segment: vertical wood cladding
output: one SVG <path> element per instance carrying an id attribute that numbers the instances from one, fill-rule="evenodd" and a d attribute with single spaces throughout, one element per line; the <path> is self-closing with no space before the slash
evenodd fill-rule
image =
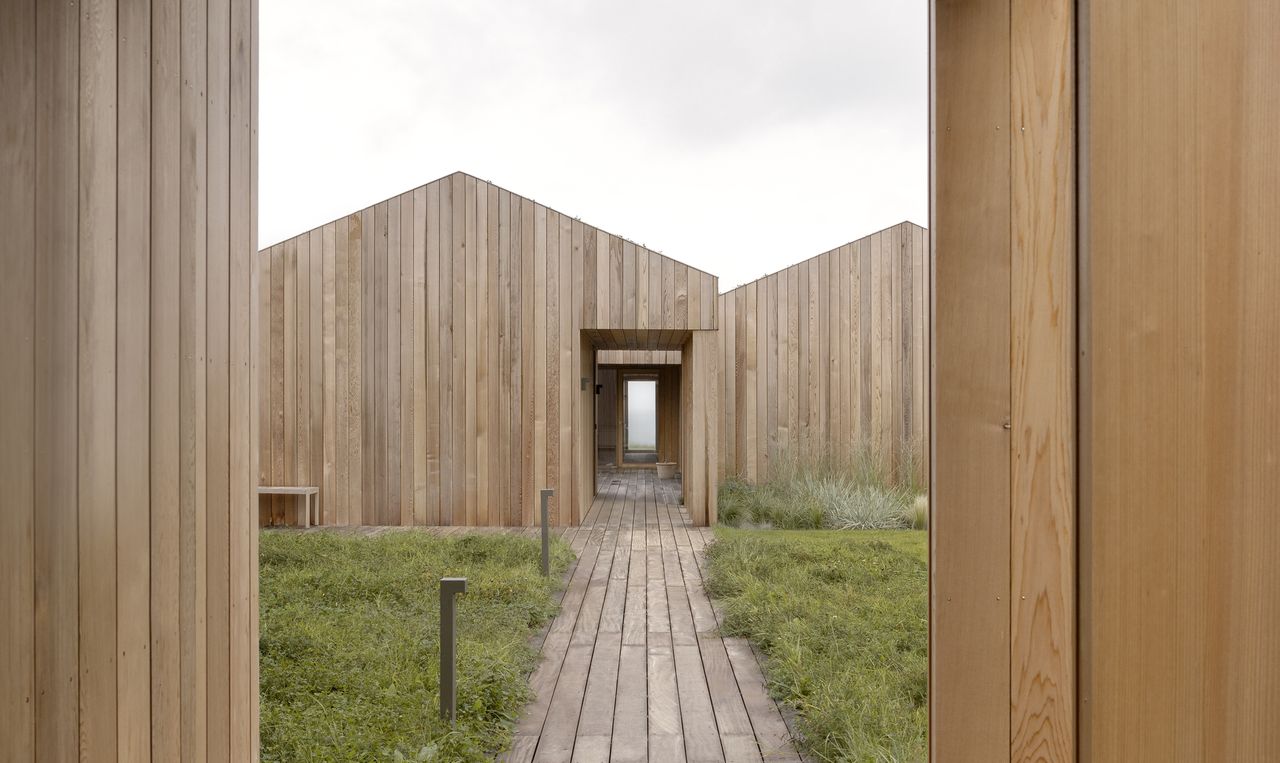
<path id="1" fill-rule="evenodd" d="M 594 472 L 592 445 L 595 348 L 652 347 L 678 352 L 691 331 L 714 329 L 716 278 L 473 177 L 456 173 L 262 250 L 258 263 L 263 282 L 272 284 L 257 353 L 271 362 L 261 410 L 269 424 L 262 436 L 261 484 L 319 485 L 321 522 L 326 524 L 521 525 L 535 523 L 538 489 L 556 488 L 551 513 L 557 524 L 576 524 L 590 505 Z M 286 520 L 286 504 L 264 500 L 264 522 Z"/>
<path id="2" fill-rule="evenodd" d="M 927 283 L 928 232 L 912 223 L 902 223 L 718 295 L 720 392 L 724 412 L 717 419 L 720 476 L 738 475 L 752 481 L 763 477 L 774 459 L 849 454 L 865 448 L 894 468 L 913 468 L 921 478 L 927 473 L 928 414 L 925 393 L 929 310 Z"/>
<path id="3" fill-rule="evenodd" d="M 253 513 L 261 405 L 252 378 L 267 357 L 258 352 L 258 307 L 269 303 L 256 264 L 257 4 L 255 0 L 14 2 L 0 3 L 0 217 L 5 233 L 0 267 L 0 479 L 5 496 L 0 522 L 0 760 L 251 760 L 257 757 L 257 533 Z"/>
<path id="4" fill-rule="evenodd" d="M 1076 630 L 1076 309 L 1076 177 L 1075 3 L 1067 0 L 1039 3 L 935 3 L 934 197 L 934 459 L 931 480 L 931 638 L 930 741 L 935 759 L 1073 761 L 1077 759 Z"/>
<path id="5" fill-rule="evenodd" d="M 1080 759 L 1103 761 L 1280 760 L 1280 647 L 1280 528 L 1275 521 L 1280 479 L 1280 247 L 1280 145 L 1276 140 L 1280 106 L 1274 75 L 1280 68 L 1280 9 L 1275 4 L 1230 0 L 1149 3 L 1144 10 L 1103 1 L 1081 4 L 1082 139 L 1081 330 L 1080 513 Z"/>
<path id="6" fill-rule="evenodd" d="M 934 3 L 935 464 L 932 482 L 931 741 L 935 756 L 968 760 L 1139 761 L 1271 760 L 1279 757 L 1280 666 L 1274 645 L 1280 615 L 1274 498 L 1280 479 L 1276 428 L 1280 274 L 1276 252 L 1280 157 L 1274 135 L 1280 108 L 1271 76 L 1280 60 L 1280 12 L 1268 4 L 1246 2 L 1072 3 L 959 3 Z"/>

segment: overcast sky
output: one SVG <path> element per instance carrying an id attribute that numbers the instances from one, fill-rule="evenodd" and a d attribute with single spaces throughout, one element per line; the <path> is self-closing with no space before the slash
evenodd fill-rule
<path id="1" fill-rule="evenodd" d="M 906 219 L 927 224 L 927 9 L 925 0 L 770 0 L 532 0 L 264 0 L 260 7 L 260 245 L 275 242 L 459 169 L 720 276 L 722 291 Z"/>

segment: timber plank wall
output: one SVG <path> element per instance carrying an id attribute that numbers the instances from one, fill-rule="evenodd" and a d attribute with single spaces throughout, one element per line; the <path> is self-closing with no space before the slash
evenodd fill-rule
<path id="1" fill-rule="evenodd" d="M 257 533 L 253 513 L 256 468 L 255 317 L 257 3 L 253 0 L 47 2 L 8 0 L 0 5 L 0 417 L 0 760 L 247 761 L 258 758 Z"/>
<path id="2" fill-rule="evenodd" d="M 264 331 L 257 349 L 264 369 L 261 409 L 261 484 L 318 485 L 321 523 L 345 525 L 525 525 L 535 523 L 537 491 L 545 486 L 557 489 L 550 510 L 555 524 L 576 524 L 590 505 L 594 473 L 594 350 L 663 349 L 677 359 L 694 334 L 715 330 L 717 278 L 464 173 L 456 173 L 264 249 L 258 258 Z M 275 499 L 264 522 L 284 520 L 286 507 Z"/>
<path id="3" fill-rule="evenodd" d="M 1152 13 L 1119 3 L 1081 2 L 1081 87 L 1085 133 L 1081 138 L 1081 304 L 1088 318 L 1081 323 L 1080 497 L 1080 757 L 1085 760 L 1280 761 L 1280 490 L 1280 129 L 1280 5 L 1240 0 L 1160 2 Z"/>
<path id="4" fill-rule="evenodd" d="M 933 71 L 934 419 L 931 544 L 930 742 L 934 761 L 1280 761 L 1280 524 L 1276 523 L 1280 476 L 1280 175 L 1279 6 L 1250 0 L 1023 3 L 933 2 Z"/>
<path id="5" fill-rule="evenodd" d="M 865 448 L 892 468 L 911 468 L 922 482 L 927 470 L 928 409 L 926 387 L 930 309 L 928 289 L 928 232 L 906 221 L 719 295 L 723 415 L 717 423 L 721 457 L 718 473 L 723 477 L 736 475 L 753 481 L 767 476 L 771 460 L 849 454 Z"/>
<path id="6" fill-rule="evenodd" d="M 601 350 L 597 355 L 597 361 L 599 365 L 627 365 L 631 366 L 644 365 L 679 365 L 682 361 L 680 350 Z"/>

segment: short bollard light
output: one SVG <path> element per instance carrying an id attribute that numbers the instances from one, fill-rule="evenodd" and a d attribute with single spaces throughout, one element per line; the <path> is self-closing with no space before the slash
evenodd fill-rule
<path id="1" fill-rule="evenodd" d="M 554 495 L 554 489 L 541 489 L 541 568 L 543 576 L 548 578 L 550 574 L 549 563 L 549 521 L 548 502 L 550 497 Z"/>
<path id="2" fill-rule="evenodd" d="M 454 722 L 456 714 L 456 633 L 455 596 L 467 591 L 467 578 L 445 577 L 440 580 L 440 709 L 441 717 L 450 724 Z"/>

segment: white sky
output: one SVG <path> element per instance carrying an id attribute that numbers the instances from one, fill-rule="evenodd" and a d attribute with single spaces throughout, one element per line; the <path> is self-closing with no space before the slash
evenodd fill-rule
<path id="1" fill-rule="evenodd" d="M 260 7 L 260 245 L 267 245 L 460 169 L 720 276 L 722 291 L 904 220 L 927 223 L 927 9 L 925 0 L 705 0 L 534 0 L 264 0 Z"/>

